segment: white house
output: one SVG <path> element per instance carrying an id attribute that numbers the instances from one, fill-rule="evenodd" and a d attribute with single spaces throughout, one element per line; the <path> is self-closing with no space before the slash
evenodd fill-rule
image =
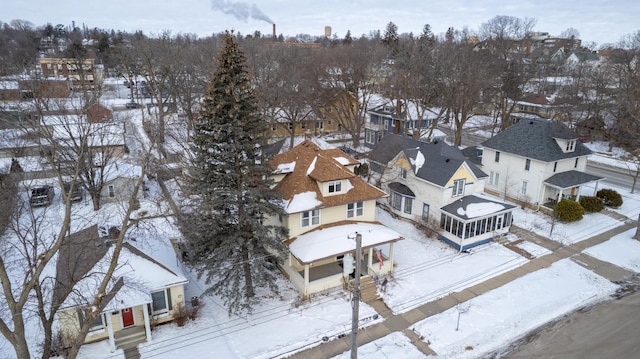
<path id="1" fill-rule="evenodd" d="M 579 136 L 563 124 L 542 119 L 529 119 L 515 124 L 482 143 L 482 169 L 490 175 L 486 190 L 519 203 L 537 208 L 552 208 L 555 203 L 565 198 L 579 200 L 584 184 L 596 183 L 603 178 L 585 173 L 587 158 L 592 152 L 578 140 Z"/>

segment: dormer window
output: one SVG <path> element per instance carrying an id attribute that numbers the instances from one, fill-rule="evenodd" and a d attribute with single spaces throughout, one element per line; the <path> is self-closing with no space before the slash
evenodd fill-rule
<path id="1" fill-rule="evenodd" d="M 341 192 L 341 181 L 333 181 L 328 183 L 328 192 L 331 193 L 336 193 Z"/>
<path id="2" fill-rule="evenodd" d="M 574 140 L 569 140 L 567 143 L 566 148 L 566 152 L 573 152 L 575 149 L 576 141 Z"/>

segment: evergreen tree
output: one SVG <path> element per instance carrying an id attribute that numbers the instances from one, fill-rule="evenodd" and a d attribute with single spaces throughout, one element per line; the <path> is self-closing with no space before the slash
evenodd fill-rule
<path id="1" fill-rule="evenodd" d="M 393 22 L 389 22 L 386 27 L 384 35 L 382 39 L 382 43 L 389 48 L 392 55 L 396 55 L 399 49 L 399 42 L 398 27 Z"/>
<path id="2" fill-rule="evenodd" d="M 271 189 L 270 173 L 262 146 L 266 143 L 267 123 L 260 117 L 246 65 L 246 57 L 231 34 L 227 33 L 223 36 L 224 47 L 217 58 L 218 67 L 211 80 L 203 102 L 203 109 L 196 124 L 193 142 L 193 165 L 190 172 L 190 186 L 196 206 L 188 218 L 189 258 L 200 276 L 205 276 L 208 287 L 205 292 L 221 295 L 230 314 L 250 312 L 259 299 L 255 292 L 259 288 L 266 288 L 277 293 L 277 262 L 284 259 L 285 247 L 282 240 L 286 238 L 286 229 L 280 226 L 269 225 L 264 221 L 269 217 L 274 218 L 283 213 L 280 197 L 277 192 Z"/>

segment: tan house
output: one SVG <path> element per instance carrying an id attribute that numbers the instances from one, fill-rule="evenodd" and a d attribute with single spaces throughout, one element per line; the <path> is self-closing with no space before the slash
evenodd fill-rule
<path id="1" fill-rule="evenodd" d="M 289 249 L 289 256 L 281 268 L 304 298 L 324 290 L 342 286 L 350 280 L 351 273 L 344 270 L 344 257 L 355 258 L 355 234 L 362 234 L 362 260 L 361 271 L 365 276 L 390 274 L 394 268 L 393 251 L 395 242 L 402 239 L 401 235 L 375 220 L 376 200 L 387 196 L 384 192 L 369 184 L 355 174 L 354 169 L 358 162 L 340 150 L 329 146 L 317 140 L 307 139 L 286 152 L 276 155 L 272 160 L 274 185 L 281 193 L 285 202 L 286 217 L 271 219 L 289 230 L 289 237 L 286 243 Z"/>
<path id="2" fill-rule="evenodd" d="M 85 339 L 85 343 L 108 339 L 111 351 L 133 341 L 152 340 L 151 326 L 174 320 L 178 309 L 185 305 L 184 285 L 188 282 L 184 276 L 176 273 L 128 243 L 125 243 L 118 259 L 118 265 L 104 300 L 99 316 L 92 322 L 90 330 Z M 57 317 L 63 340 L 67 340 L 77 334 L 90 311 L 96 309 L 92 305 L 97 284 L 101 281 L 113 254 L 110 236 L 114 231 L 107 231 L 101 235 L 96 224 L 67 237 L 61 249 L 56 269 L 56 286 L 54 290 L 54 301 L 62 304 Z"/>

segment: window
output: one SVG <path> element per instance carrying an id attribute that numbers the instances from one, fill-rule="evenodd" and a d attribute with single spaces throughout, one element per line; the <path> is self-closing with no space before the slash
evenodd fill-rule
<path id="1" fill-rule="evenodd" d="M 575 161 L 574 168 L 577 168 L 578 167 L 579 159 L 580 158 L 576 158 Z"/>
<path id="2" fill-rule="evenodd" d="M 429 204 L 425 203 L 423 205 L 422 219 L 425 220 L 427 220 L 429 215 Z"/>
<path id="3" fill-rule="evenodd" d="M 557 166 L 558 162 L 556 162 L 554 163 L 553 172 L 556 172 L 557 168 Z"/>
<path id="4" fill-rule="evenodd" d="M 115 190 L 113 185 L 109 185 L 108 188 L 109 197 L 112 198 L 116 197 L 115 196 Z"/>
<path id="5" fill-rule="evenodd" d="M 522 186 L 521 194 L 526 195 L 527 193 L 527 187 L 528 183 L 527 181 L 523 181 Z"/>
<path id="6" fill-rule="evenodd" d="M 307 227 L 311 225 L 318 225 L 319 223 L 319 209 L 317 209 L 310 211 L 302 212 L 301 217 L 301 226 L 303 227 Z"/>
<path id="7" fill-rule="evenodd" d="M 272 125 L 272 131 L 276 132 L 275 131 L 277 130 L 277 126 L 276 125 Z"/>
<path id="8" fill-rule="evenodd" d="M 465 179 L 461 179 L 459 180 L 454 180 L 453 185 L 452 196 L 454 197 L 459 196 L 464 194 Z"/>
<path id="9" fill-rule="evenodd" d="M 407 170 L 403 168 L 400 169 L 401 173 L 401 178 L 406 179 L 407 177 Z"/>
<path id="10" fill-rule="evenodd" d="M 288 127 L 289 130 L 293 130 L 294 126 L 292 122 L 289 122 Z"/>
<path id="11" fill-rule="evenodd" d="M 378 132 L 377 135 L 377 142 L 380 142 L 381 141 L 383 136 L 383 132 Z"/>
<path id="12" fill-rule="evenodd" d="M 306 129 L 306 122 L 301 122 L 300 127 L 301 125 L 301 129 Z"/>
<path id="13" fill-rule="evenodd" d="M 499 182 L 499 173 L 497 172 L 491 171 L 490 174 L 489 183 L 494 186 L 498 186 Z"/>
<path id="14" fill-rule="evenodd" d="M 499 162 L 500 158 L 500 152 L 498 151 L 496 151 L 495 156 L 495 161 L 496 163 Z"/>
<path id="15" fill-rule="evenodd" d="M 334 193 L 341 192 L 341 181 L 333 181 L 328 183 L 328 189 L 329 193 Z"/>
<path id="16" fill-rule="evenodd" d="M 575 148 L 576 141 L 574 140 L 570 141 L 568 141 L 567 144 L 566 148 L 566 152 L 573 152 Z"/>
<path id="17" fill-rule="evenodd" d="M 90 332 L 99 330 L 103 330 L 105 326 L 104 316 L 105 315 L 101 314 L 96 318 L 95 318 L 91 324 L 89 331 Z M 82 309 L 78 309 L 77 312 L 79 323 L 81 327 L 85 323 L 85 318 L 84 313 Z"/>
<path id="18" fill-rule="evenodd" d="M 402 200 L 402 196 L 399 194 L 395 192 L 393 192 L 392 201 L 392 207 L 397 210 L 401 210 Z"/>
<path id="19" fill-rule="evenodd" d="M 316 123 L 316 128 L 322 130 L 324 129 L 324 126 L 323 121 L 319 121 L 317 122 Z"/>
<path id="20" fill-rule="evenodd" d="M 370 144 L 374 144 L 375 133 L 374 132 L 370 130 L 366 130 L 366 143 Z"/>
<path id="21" fill-rule="evenodd" d="M 347 218 L 361 217 L 363 214 L 364 205 L 363 201 L 360 201 L 355 203 L 351 203 L 347 205 Z"/>
<path id="22" fill-rule="evenodd" d="M 412 206 L 413 198 L 407 197 L 405 197 L 404 209 L 404 213 L 409 214 L 413 213 L 412 212 Z"/>
<path id="23" fill-rule="evenodd" d="M 166 313 L 172 308 L 171 300 L 170 287 L 162 290 L 151 293 L 152 301 L 152 310 L 153 314 L 161 314 Z"/>
<path id="24" fill-rule="evenodd" d="M 530 159 L 526 159 L 525 162 L 525 170 L 527 171 L 531 170 L 530 169 L 531 160 Z"/>

